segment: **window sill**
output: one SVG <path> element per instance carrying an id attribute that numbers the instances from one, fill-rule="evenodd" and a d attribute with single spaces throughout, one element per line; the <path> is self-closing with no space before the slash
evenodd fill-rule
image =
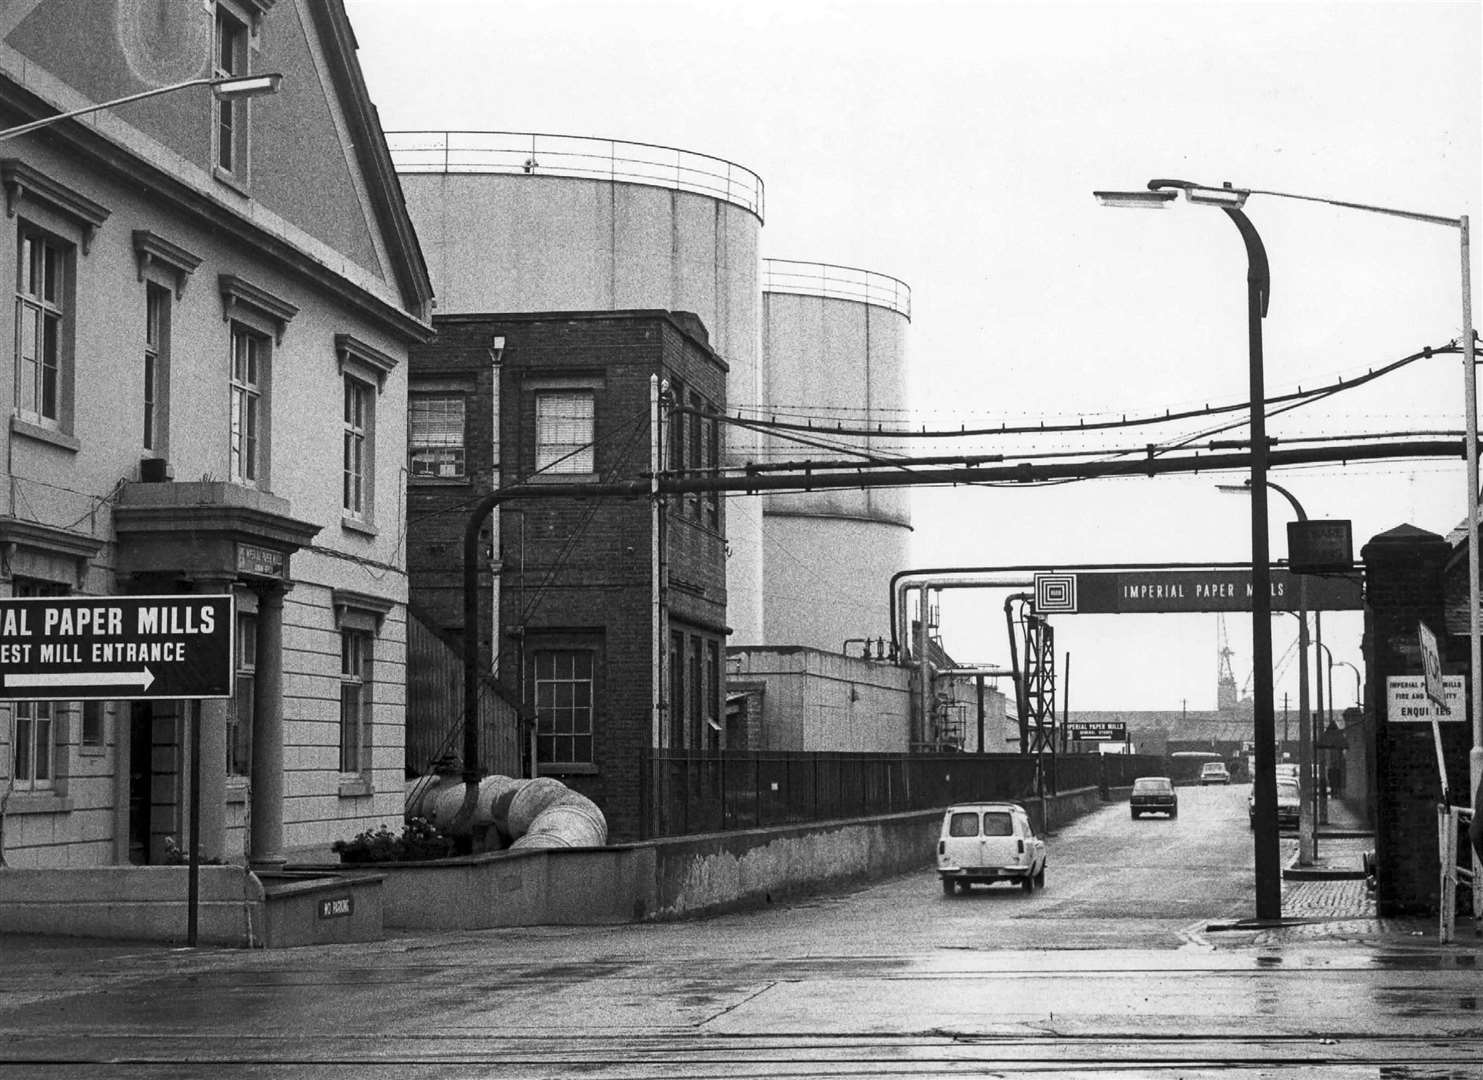
<path id="1" fill-rule="evenodd" d="M 342 778 L 339 783 L 338 794 L 339 798 L 354 798 L 367 797 L 374 794 L 374 790 L 370 781 L 362 776 L 352 778 Z"/>
<path id="2" fill-rule="evenodd" d="M 80 440 L 68 433 L 41 426 L 27 421 L 17 416 L 11 416 L 10 428 L 13 434 L 49 444 L 73 453 L 79 451 L 81 446 Z"/>
<path id="3" fill-rule="evenodd" d="M 248 798 L 248 785 L 246 779 L 241 777 L 228 777 L 225 801 L 228 805 L 246 805 Z"/>
<path id="4" fill-rule="evenodd" d="M 234 191 L 245 198 L 251 198 L 250 190 L 244 179 L 233 173 L 219 166 L 213 166 L 213 176 L 218 182 Z"/>
<path id="5" fill-rule="evenodd" d="M 6 804 L 6 815 L 67 813 L 73 810 L 73 802 L 69 797 L 51 792 L 13 792 L 9 797 Z"/>
<path id="6" fill-rule="evenodd" d="M 597 472 L 583 473 L 553 473 L 536 471 L 527 476 L 523 482 L 529 483 L 571 484 L 598 483 L 601 478 Z"/>
<path id="7" fill-rule="evenodd" d="M 540 762 L 537 767 L 538 775 L 545 776 L 580 775 L 599 775 L 599 770 L 595 763 L 585 762 Z"/>
<path id="8" fill-rule="evenodd" d="M 105 745 L 90 745 L 84 744 L 79 746 L 78 750 L 79 756 L 90 757 L 100 757 L 105 756 L 107 749 Z"/>
<path id="9" fill-rule="evenodd" d="M 342 516 L 341 523 L 342 527 L 345 531 L 371 538 L 379 537 L 379 529 L 363 520 L 346 516 Z"/>
<path id="10" fill-rule="evenodd" d="M 408 482 L 410 486 L 462 486 L 470 483 L 470 477 L 466 475 L 454 476 L 427 476 L 409 475 Z"/>

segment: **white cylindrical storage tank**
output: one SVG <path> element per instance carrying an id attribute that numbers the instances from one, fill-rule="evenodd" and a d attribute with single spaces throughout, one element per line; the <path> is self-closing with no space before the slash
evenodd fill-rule
<path id="1" fill-rule="evenodd" d="M 910 318 L 910 290 L 901 280 L 871 271 L 819 263 L 765 258 L 763 262 L 763 395 L 766 418 L 817 425 L 819 439 L 864 452 L 900 453 L 898 434 L 849 436 L 839 432 L 881 426 L 899 431 L 906 423 L 906 332 Z M 889 587 L 891 574 L 908 566 L 911 524 L 908 491 L 902 487 L 768 495 L 764 500 L 763 535 L 768 574 L 764 592 L 764 632 L 767 644 L 808 646 L 838 652 L 849 639 L 890 638 Z M 764 460 L 847 459 L 851 455 L 768 436 Z"/>
<path id="2" fill-rule="evenodd" d="M 501 132 L 389 132 L 386 136 L 433 283 L 438 314 L 661 309 L 694 312 L 706 326 L 711 346 L 729 365 L 727 410 L 752 412 L 761 398 L 759 246 L 764 194 L 761 180 L 750 170 L 720 158 L 667 147 L 609 139 Z M 760 499 L 744 497 L 726 501 L 728 619 L 732 645 L 762 641 L 762 511 Z M 726 431 L 726 465 L 757 460 L 758 436 L 732 427 Z"/>

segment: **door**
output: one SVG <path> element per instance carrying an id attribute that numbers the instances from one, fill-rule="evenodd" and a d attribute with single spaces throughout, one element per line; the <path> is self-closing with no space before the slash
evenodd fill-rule
<path id="1" fill-rule="evenodd" d="M 130 771 L 128 793 L 129 804 L 128 825 L 128 856 L 130 864 L 147 866 L 150 862 L 150 816 L 153 787 L 153 715 L 150 701 L 136 701 L 131 704 L 129 733 L 130 743 Z"/>
<path id="2" fill-rule="evenodd" d="M 982 860 L 978 865 L 989 867 L 1001 867 L 1014 865 L 1023 840 L 1017 834 L 1014 814 L 1007 810 L 990 810 L 983 814 Z"/>
<path id="3" fill-rule="evenodd" d="M 979 824 L 979 812 L 972 810 L 955 810 L 949 814 L 944 837 L 944 853 L 952 864 L 965 868 L 982 866 L 982 840 Z"/>

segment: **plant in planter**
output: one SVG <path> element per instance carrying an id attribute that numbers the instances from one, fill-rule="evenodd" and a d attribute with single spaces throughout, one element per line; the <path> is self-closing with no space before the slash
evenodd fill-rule
<path id="1" fill-rule="evenodd" d="M 394 832 L 385 824 L 373 830 L 365 830 L 349 840 L 337 840 L 332 845 L 332 850 L 339 855 L 342 863 L 362 863 L 415 861 L 442 858 L 453 853 L 454 842 L 424 818 L 413 818 L 405 823 L 400 833 Z"/>

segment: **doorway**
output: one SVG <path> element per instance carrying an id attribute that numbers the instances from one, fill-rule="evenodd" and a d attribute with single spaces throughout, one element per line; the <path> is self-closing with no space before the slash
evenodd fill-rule
<path id="1" fill-rule="evenodd" d="M 181 711 L 179 701 L 146 701 L 131 702 L 129 731 L 130 753 L 128 836 L 128 858 L 131 865 L 157 865 L 167 862 L 167 839 L 179 840 L 181 776 Z"/>

